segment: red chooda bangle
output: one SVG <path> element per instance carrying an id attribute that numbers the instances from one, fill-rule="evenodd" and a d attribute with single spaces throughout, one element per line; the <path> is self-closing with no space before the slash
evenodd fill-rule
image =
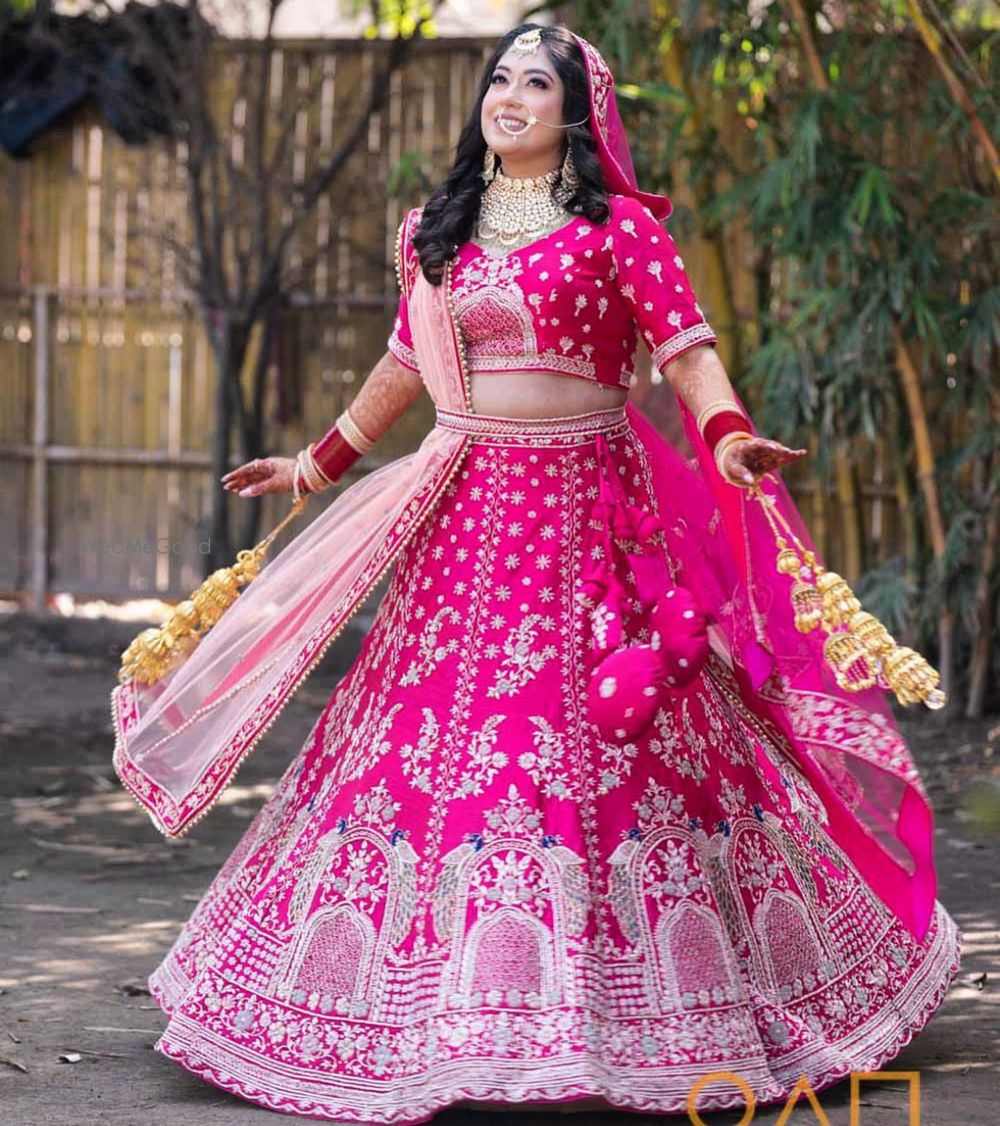
<path id="1" fill-rule="evenodd" d="M 750 428 L 749 421 L 745 415 L 737 410 L 727 411 L 716 414 L 710 418 L 704 427 L 703 436 L 710 452 L 714 453 L 719 441 L 727 434 L 737 432 L 749 432 Z"/>
<path id="2" fill-rule="evenodd" d="M 336 424 L 321 439 L 312 446 L 313 461 L 323 475 L 332 483 L 336 483 L 340 478 L 362 455 L 345 438 Z"/>

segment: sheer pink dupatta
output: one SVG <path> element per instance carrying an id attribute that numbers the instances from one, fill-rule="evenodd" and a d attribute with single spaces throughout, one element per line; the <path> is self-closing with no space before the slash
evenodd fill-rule
<path id="1" fill-rule="evenodd" d="M 671 555 L 685 564 L 680 581 L 692 590 L 713 622 L 712 633 L 725 643 L 746 704 L 782 730 L 800 768 L 822 798 L 829 818 L 827 829 L 876 892 L 918 939 L 926 933 L 936 898 L 931 809 L 910 753 L 896 728 L 884 694 L 876 688 L 856 695 L 843 691 L 832 681 L 817 643 L 796 631 L 788 597 L 789 579 L 776 571 L 774 541 L 762 512 L 745 491 L 722 481 L 685 405 L 678 403 L 692 457 L 685 456 L 661 435 L 634 403 L 628 405 L 629 418 L 645 450 Z M 576 34 L 588 74 L 592 128 L 607 189 L 636 197 L 661 223 L 673 212 L 669 197 L 638 189 L 628 139 L 617 106 L 613 75 L 598 49 Z M 775 478 L 765 487 L 804 543 L 809 538 L 785 485 Z"/>
<path id="2" fill-rule="evenodd" d="M 245 757 L 251 751 L 432 510 L 462 459 L 470 437 L 435 425 L 416 451 L 368 474 L 335 496 L 326 509 L 269 562 L 184 662 L 151 687 L 127 680 L 112 691 L 112 712 L 116 736 L 113 762 L 120 779 L 166 836 L 180 836 L 214 805 Z M 425 385 L 438 408 L 467 411 L 466 393 L 444 287 L 431 285 L 419 274 L 409 294 L 411 325 Z"/>
<path id="3" fill-rule="evenodd" d="M 911 754 L 897 729 L 884 693 L 879 688 L 853 694 L 837 686 L 822 654 L 820 638 L 802 635 L 796 628 L 789 596 L 790 578 L 776 571 L 774 538 L 759 505 L 745 489 L 729 484 L 720 477 L 687 407 L 679 406 L 694 459 L 687 459 L 657 431 L 637 406 L 627 405 L 631 424 L 643 445 L 670 554 L 683 567 L 677 579 L 697 597 L 722 642 L 747 706 L 781 733 L 786 748 L 823 803 L 827 821 L 824 826 L 875 892 L 919 941 L 926 933 L 936 900 L 932 811 Z M 772 475 L 762 485 L 802 541 L 815 549 L 784 483 Z"/>

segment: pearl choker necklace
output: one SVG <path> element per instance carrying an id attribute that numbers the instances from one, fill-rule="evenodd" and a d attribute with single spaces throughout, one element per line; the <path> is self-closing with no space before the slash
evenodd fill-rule
<path id="1" fill-rule="evenodd" d="M 519 178 L 506 177 L 499 168 L 482 195 L 477 225 L 477 241 L 509 246 L 528 243 L 549 233 L 570 220 L 571 214 L 553 196 L 553 190 L 560 181 L 560 168 L 555 168 L 540 176 Z"/>

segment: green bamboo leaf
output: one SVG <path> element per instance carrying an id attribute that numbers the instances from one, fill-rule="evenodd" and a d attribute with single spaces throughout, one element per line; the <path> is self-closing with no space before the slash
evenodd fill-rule
<path id="1" fill-rule="evenodd" d="M 861 226 L 866 226 L 875 189 L 876 171 L 867 166 L 860 179 L 857 193 L 855 197 L 853 213 Z"/>

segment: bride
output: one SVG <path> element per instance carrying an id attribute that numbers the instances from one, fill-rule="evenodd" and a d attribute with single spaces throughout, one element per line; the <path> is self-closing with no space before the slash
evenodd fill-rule
<path id="1" fill-rule="evenodd" d="M 113 694 L 118 775 L 164 833 L 178 836 L 205 815 L 295 691 L 385 573 L 393 577 L 356 662 L 335 689 L 304 744 L 149 980 L 168 1021 L 156 1049 L 203 1079 L 278 1112 L 350 1122 L 417 1123 L 450 1105 L 605 1107 L 660 1113 L 715 1109 L 785 1101 L 803 1076 L 813 1091 L 890 1060 L 933 1015 L 959 965 L 959 932 L 936 898 L 930 804 L 875 678 L 845 684 L 864 662 L 832 668 L 815 639 L 796 628 L 787 569 L 777 570 L 771 517 L 809 541 L 776 471 L 803 453 L 758 435 L 730 383 L 665 222 L 671 201 L 638 189 L 608 67 L 592 45 L 563 26 L 522 25 L 503 37 L 487 64 L 446 181 L 401 223 L 396 248 L 401 300 L 387 351 L 330 432 L 292 458 L 264 458 L 227 473 L 222 483 L 243 497 L 284 490 L 305 497 L 328 489 L 427 390 L 437 419 L 419 449 L 340 489 L 325 510 L 270 563 L 185 660 L 152 686 L 126 677 Z M 676 396 L 687 440 L 675 449 L 629 400 L 640 336 Z"/>

